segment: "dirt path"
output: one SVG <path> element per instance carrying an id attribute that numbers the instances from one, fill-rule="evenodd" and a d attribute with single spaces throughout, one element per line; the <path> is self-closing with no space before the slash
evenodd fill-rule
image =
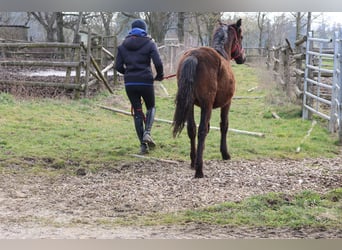
<path id="1" fill-rule="evenodd" d="M 316 229 L 299 230 L 262 228 L 235 228 L 212 226 L 201 224 L 189 224 L 182 226 L 134 227 L 115 228 L 104 222 L 133 215 L 139 216 L 153 212 L 172 212 L 203 207 L 226 201 L 238 201 L 250 196 L 270 192 L 284 192 L 290 194 L 306 189 L 321 192 L 342 186 L 342 157 L 334 159 L 282 160 L 239 161 L 226 162 L 222 161 L 207 161 L 204 170 L 207 178 L 194 179 L 188 164 L 181 162 L 176 164 L 152 161 L 145 161 L 129 164 L 125 164 L 115 168 L 105 168 L 96 173 L 85 172 L 78 175 L 61 175 L 33 174 L 18 166 L 6 166 L 0 175 L 0 238 L 7 238 L 119 238 L 135 239 L 144 238 L 161 238 L 165 239 L 192 238 L 196 239 L 205 238 L 342 238 L 342 230 L 327 231 Z"/>

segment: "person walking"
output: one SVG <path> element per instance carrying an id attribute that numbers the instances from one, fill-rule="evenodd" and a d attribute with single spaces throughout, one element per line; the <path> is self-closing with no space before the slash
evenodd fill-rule
<path id="1" fill-rule="evenodd" d="M 140 144 L 140 154 L 145 154 L 156 145 L 151 135 L 151 132 L 156 110 L 155 105 L 154 80 L 158 81 L 162 81 L 164 76 L 163 65 L 156 44 L 151 37 L 147 35 L 147 26 L 144 20 L 138 19 L 131 23 L 131 29 L 120 46 L 118 46 L 116 55 L 115 70 L 124 75 L 125 91 L 132 106 L 135 128 Z M 154 78 L 151 66 L 151 61 L 153 62 L 156 71 L 156 75 Z M 143 112 L 142 105 L 142 99 L 146 107 L 146 118 Z"/>

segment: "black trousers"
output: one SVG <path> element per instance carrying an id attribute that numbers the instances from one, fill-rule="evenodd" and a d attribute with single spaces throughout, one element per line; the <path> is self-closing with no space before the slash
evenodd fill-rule
<path id="1" fill-rule="evenodd" d="M 126 93 L 134 110 L 134 113 L 137 114 L 142 111 L 142 104 L 141 99 L 145 104 L 147 110 L 148 110 L 154 107 L 155 107 L 155 99 L 154 86 L 152 85 L 127 85 L 129 86 L 125 86 Z"/>

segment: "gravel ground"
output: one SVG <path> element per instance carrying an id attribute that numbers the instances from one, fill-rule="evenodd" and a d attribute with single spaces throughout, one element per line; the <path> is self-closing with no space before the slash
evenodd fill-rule
<path id="1" fill-rule="evenodd" d="M 109 239 L 122 238 L 128 239 L 153 238 L 171 239 L 240 238 L 342 238 L 342 230 L 306 229 L 241 228 L 233 228 L 225 226 L 209 226 L 205 224 L 188 224 L 180 226 L 126 227 L 113 227 L 103 222 L 134 215 L 138 216 L 154 212 L 173 212 L 204 207 L 226 201 L 239 201 L 249 196 L 271 192 L 284 192 L 290 195 L 307 189 L 322 193 L 342 185 L 342 157 L 332 159 L 280 160 L 271 159 L 252 161 L 206 161 L 204 169 L 206 177 L 202 179 L 193 179 L 194 173 L 187 162 L 172 163 L 146 160 L 140 162 L 123 164 L 115 167 L 107 167 L 96 173 L 91 173 L 79 168 L 76 175 L 60 174 L 54 175 L 34 174 L 19 166 L 5 166 L 0 176 L 0 238 L 7 239 L 39 238 L 60 239 L 72 239 L 95 238 Z M 53 172 L 51 165 L 46 167 Z"/>

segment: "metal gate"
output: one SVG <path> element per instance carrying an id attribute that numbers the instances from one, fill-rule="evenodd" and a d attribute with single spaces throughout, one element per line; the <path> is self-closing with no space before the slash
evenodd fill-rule
<path id="1" fill-rule="evenodd" d="M 334 39 L 326 39 L 314 38 L 311 31 L 308 35 L 306 50 L 306 58 L 303 101 L 303 119 L 312 119 L 312 115 L 315 114 L 329 121 L 329 131 L 334 132 L 338 131 L 339 140 L 342 144 L 342 108 L 341 110 L 342 101 L 342 36 L 339 32 L 335 32 Z M 327 50 L 328 45 L 332 43 L 333 45 L 333 49 Z"/>

